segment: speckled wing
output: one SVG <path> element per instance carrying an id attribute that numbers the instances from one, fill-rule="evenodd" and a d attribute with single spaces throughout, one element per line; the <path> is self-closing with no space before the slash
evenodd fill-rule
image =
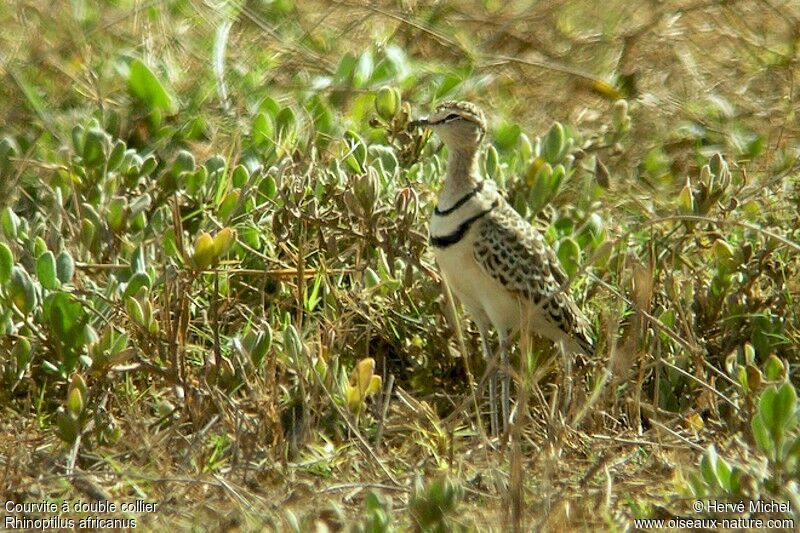
<path id="1" fill-rule="evenodd" d="M 540 305 L 544 316 L 570 338 L 588 355 L 594 354 L 590 323 L 562 288 L 567 279 L 558 259 L 541 234 L 517 213 L 506 201 L 502 200 L 498 206 L 481 219 L 478 238 L 474 246 L 474 255 L 483 270 L 509 290 L 536 305 Z"/>

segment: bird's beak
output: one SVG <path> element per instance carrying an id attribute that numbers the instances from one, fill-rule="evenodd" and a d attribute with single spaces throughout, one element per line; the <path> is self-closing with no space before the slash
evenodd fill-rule
<path id="1" fill-rule="evenodd" d="M 409 122 L 407 127 L 409 130 L 430 125 L 430 121 L 427 117 L 423 117 L 423 118 Z"/>

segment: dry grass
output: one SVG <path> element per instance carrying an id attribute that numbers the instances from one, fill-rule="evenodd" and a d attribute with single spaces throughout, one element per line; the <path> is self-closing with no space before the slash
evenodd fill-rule
<path id="1" fill-rule="evenodd" d="M 55 431 L 56 409 L 65 403 L 69 375 L 44 372 L 40 364 L 61 354 L 49 326 L 8 315 L 13 327 L 0 340 L 4 377 L 20 337 L 32 339 L 37 357 L 1 398 L 4 416 L 0 433 L 0 499 L 19 501 L 158 501 L 158 512 L 136 514 L 139 528 L 347 530 L 369 517 L 364 505 L 370 490 L 391 498 L 387 511 L 397 529 L 414 528 L 414 481 L 448 475 L 464 494 L 447 527 L 480 530 L 628 529 L 634 518 L 691 515 L 685 480 L 708 445 L 744 464 L 755 454 L 747 429 L 755 404 L 726 369 L 726 356 L 750 343 L 770 351 L 757 354 L 759 368 L 772 352 L 789 362 L 789 380 L 796 380 L 800 319 L 798 315 L 798 99 L 795 84 L 800 6 L 776 1 L 576 2 L 483 2 L 481 7 L 450 2 L 276 2 L 268 3 L 138 2 L 100 9 L 79 1 L 58 9 L 37 0 L 15 0 L 0 9 L 0 59 L 2 131 L 22 148 L 7 168 L 0 163 L 0 207 L 12 207 L 51 248 L 69 250 L 79 263 L 71 291 L 90 303 L 95 330 L 111 325 L 130 334 L 131 357 L 99 373 L 84 368 L 90 412 L 79 439 L 66 446 Z M 393 148 L 407 156 L 393 182 L 382 184 L 369 214 L 353 215 L 353 195 L 368 174 L 330 169 L 345 165 L 341 139 L 350 128 L 371 144 L 388 144 L 385 128 L 369 128 L 374 90 L 385 83 L 398 85 L 415 112 L 424 111 L 450 76 L 461 77 L 449 96 L 474 100 L 491 112 L 495 139 L 507 124 L 516 124 L 533 139 L 559 120 L 587 144 L 576 148 L 576 173 L 546 209 L 529 215 L 559 242 L 559 221 L 569 221 L 576 239 L 594 211 L 607 232 L 604 245 L 584 250 L 574 292 L 586 305 L 600 332 L 601 358 L 567 372 L 562 365 L 535 377 L 518 357 L 517 381 L 526 391 L 512 433 L 490 443 L 475 403 L 484 369 L 473 330 L 449 310 L 425 242 L 425 221 L 437 187 L 431 147 L 417 153 L 412 140 L 401 136 Z M 82 202 L 66 200 L 53 211 L 53 191 L 73 169 L 70 132 L 89 117 L 160 165 L 151 178 L 105 193 L 96 208 L 107 218 L 107 197 L 151 193 L 150 225 L 163 207 L 165 233 L 110 232 L 100 253 L 81 245 Z M 230 166 L 258 159 L 277 183 L 277 196 L 223 217 L 219 204 L 169 190 L 163 180 L 179 149 L 187 149 L 201 163 L 221 153 Z M 121 66 L 129 55 L 144 58 L 176 97 L 180 111 L 156 125 L 127 89 Z M 239 247 L 215 269 L 197 269 L 166 252 L 166 230 L 191 244 L 199 233 L 231 226 L 239 233 Z M 137 325 L 117 288 L 138 245 L 156 277 L 149 295 L 159 333 Z M 382 59 L 388 46 L 404 51 L 411 74 L 363 84 L 337 78 L 344 56 L 369 50 Z M 700 171 L 716 151 L 726 156 L 733 182 L 707 210 L 687 217 L 675 206 L 688 176 L 701 203 Z M 342 379 L 366 356 L 377 360 L 376 373 L 394 384 L 356 418 L 344 405 Z M 252 140 L 253 119 L 268 97 L 295 111 L 298 138 L 259 144 Z M 723 277 L 714 243 L 720 239 L 749 251 L 721 297 L 710 288 Z M 254 365 L 233 340 L 270 327 L 276 336 L 262 366 Z M 523 204 L 531 185 L 514 165 L 513 150 L 500 149 L 509 196 Z M 617 137 L 610 117 L 619 98 L 629 101 L 631 131 Z M 33 271 L 32 243 L 6 238 L 18 262 Z M 325 102 L 335 124 L 324 130 L 310 94 Z M 597 187 L 595 158 L 607 166 L 611 189 Z M 108 426 L 122 431 L 116 443 L 98 437 Z M 73 187 L 88 203 L 93 191 L 83 182 Z M 316 282 L 323 287 L 316 305 L 307 303 Z M 243 238 L 248 230 L 259 233 L 258 247 Z M 380 273 L 379 286 L 370 286 L 368 269 Z M 219 30 L 226 19 L 232 23 L 226 40 Z M 12 308 L 3 291 L 0 314 Z M 380 272 L 383 253 L 390 273 Z M 563 401 L 570 381 L 573 400 Z"/>

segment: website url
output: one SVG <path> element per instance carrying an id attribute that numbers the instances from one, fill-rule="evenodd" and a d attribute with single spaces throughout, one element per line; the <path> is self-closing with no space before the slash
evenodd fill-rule
<path id="1" fill-rule="evenodd" d="M 777 519 L 747 518 L 742 517 L 717 519 L 711 518 L 698 518 L 676 517 L 669 519 L 634 519 L 634 527 L 644 529 L 674 529 L 678 528 L 691 529 L 737 529 L 741 528 L 748 529 L 754 528 L 761 529 L 794 529 L 794 520 L 789 518 Z"/>

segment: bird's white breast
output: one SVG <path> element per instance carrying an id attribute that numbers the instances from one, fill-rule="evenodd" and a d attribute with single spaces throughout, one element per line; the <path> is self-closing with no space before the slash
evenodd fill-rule
<path id="1" fill-rule="evenodd" d="M 474 255 L 474 244 L 479 235 L 480 218 L 470 228 L 457 243 L 444 247 L 433 247 L 435 257 L 440 270 L 455 295 L 480 327 L 487 328 L 491 325 L 501 332 L 517 329 L 521 320 L 520 301 L 481 268 Z M 433 214 L 430 223 L 430 233 L 432 237 L 441 237 L 452 235 L 467 220 L 491 208 L 498 195 L 493 183 L 453 212 L 443 215 Z"/>

